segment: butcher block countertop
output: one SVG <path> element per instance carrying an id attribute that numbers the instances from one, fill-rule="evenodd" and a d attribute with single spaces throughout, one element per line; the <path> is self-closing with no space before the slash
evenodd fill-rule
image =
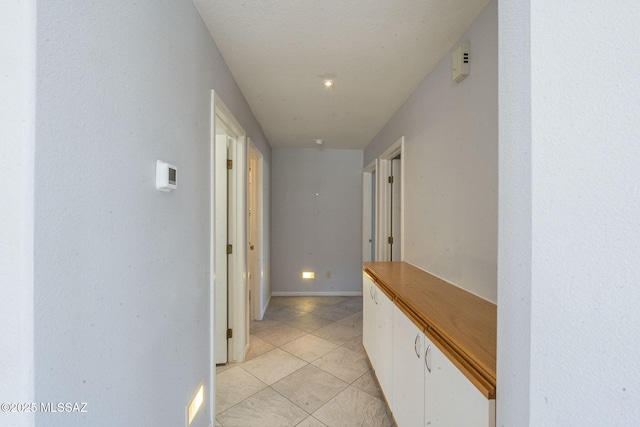
<path id="1" fill-rule="evenodd" d="M 497 311 L 496 305 L 447 282 L 405 262 L 364 262 L 365 272 L 393 301 L 396 306 L 407 315 L 488 399 L 495 399 L 496 377 Z"/>

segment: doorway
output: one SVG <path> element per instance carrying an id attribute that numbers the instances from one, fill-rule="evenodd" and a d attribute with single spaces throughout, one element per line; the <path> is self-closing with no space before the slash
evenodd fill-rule
<path id="1" fill-rule="evenodd" d="M 403 184 L 404 178 L 404 137 L 401 137 L 381 155 L 378 162 L 377 175 L 376 234 L 376 261 L 403 261 L 403 246 L 404 224 L 403 216 L 404 210 Z"/>
<path id="2" fill-rule="evenodd" d="M 212 92 L 211 179 L 211 291 L 212 299 L 211 303 L 212 321 L 211 329 L 212 365 L 244 361 L 249 337 L 247 332 L 249 325 L 247 304 L 248 296 L 246 276 L 247 269 L 246 242 L 247 221 L 246 217 L 247 181 L 247 153 L 245 132 L 221 100 Z"/>
<path id="3" fill-rule="evenodd" d="M 388 180 L 390 199 L 388 208 L 390 212 L 390 234 L 388 241 L 390 257 L 389 261 L 401 261 L 401 251 L 402 235 L 401 231 L 402 219 L 402 195 L 401 154 L 399 154 L 391 160 L 391 168 L 390 177 Z"/>

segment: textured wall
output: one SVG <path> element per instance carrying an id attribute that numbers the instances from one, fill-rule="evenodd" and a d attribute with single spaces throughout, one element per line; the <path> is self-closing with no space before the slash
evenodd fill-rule
<path id="1" fill-rule="evenodd" d="M 210 209 L 209 162 L 211 89 L 215 89 L 269 161 L 269 147 L 192 2 L 119 1 L 111 2 L 45 2 L 38 5 L 37 71 L 38 79 L 35 196 L 35 338 L 36 400 L 47 402 L 89 402 L 88 413 L 57 416 L 37 413 L 38 424 L 66 426 L 85 425 L 183 425 L 185 406 L 202 379 L 206 382 L 208 399 L 211 394 L 209 349 L 210 323 L 209 264 Z M 178 189 L 170 193 L 155 191 L 155 163 L 158 158 L 178 167 Z M 194 425 L 209 426 L 210 407 L 206 406 Z"/>
<path id="2" fill-rule="evenodd" d="M 640 68 L 640 56 L 624 54 L 637 51 L 639 9 L 636 0 L 617 1 L 615 9 L 605 1 L 591 2 L 587 8 L 581 2 L 522 1 L 500 7 L 500 46 L 501 160 L 499 322 L 498 351 L 498 426 L 525 425 L 636 426 L 640 417 L 640 357 L 636 348 L 640 338 L 640 319 L 636 303 L 640 300 L 640 239 L 640 195 L 638 163 L 640 85 L 631 70 Z"/>
<path id="3" fill-rule="evenodd" d="M 272 195 L 272 291 L 292 293 L 335 293 L 354 292 L 361 293 L 362 219 L 362 150 L 295 149 L 273 148 Z M 315 270 L 316 276 L 315 280 L 301 280 L 302 270 Z M 332 278 L 326 278 L 326 271 L 332 271 Z"/>
<path id="4" fill-rule="evenodd" d="M 640 120 L 640 83 L 632 71 L 640 69 L 637 42 L 640 38 L 640 5 L 634 0 L 617 1 L 614 9 L 607 1 L 595 1 L 587 7 L 577 1 L 558 2 L 547 1 L 531 3 L 532 214 L 531 425 L 637 425 L 640 418 L 640 356 L 637 349 L 640 338 L 640 317 L 637 310 L 640 297 L 640 184 Z"/>
<path id="5" fill-rule="evenodd" d="M 364 165 L 368 164 L 404 134 L 405 140 L 405 165 L 404 260 L 493 302 L 497 299 L 496 270 L 497 244 L 498 150 L 497 60 L 497 3 L 492 1 L 483 11 L 459 41 L 470 41 L 470 75 L 459 84 L 451 80 L 451 53 L 445 55 L 436 68 L 424 80 L 365 150 Z"/>

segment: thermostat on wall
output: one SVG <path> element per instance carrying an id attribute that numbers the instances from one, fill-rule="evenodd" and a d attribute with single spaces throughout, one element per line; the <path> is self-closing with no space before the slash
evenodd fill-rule
<path id="1" fill-rule="evenodd" d="M 156 188 L 161 191 L 170 191 L 177 188 L 177 181 L 176 177 L 177 169 L 176 167 L 165 162 L 157 160 L 156 167 Z"/>
<path id="2" fill-rule="evenodd" d="M 463 42 L 452 52 L 452 79 L 456 82 L 462 81 L 465 77 L 469 75 L 469 42 Z"/>

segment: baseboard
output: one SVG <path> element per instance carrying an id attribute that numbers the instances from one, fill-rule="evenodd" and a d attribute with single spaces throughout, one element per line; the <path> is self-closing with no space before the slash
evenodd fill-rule
<path id="1" fill-rule="evenodd" d="M 363 296 L 361 291 L 324 292 L 308 291 L 306 292 L 272 292 L 271 295 L 274 296 L 333 296 Z"/>
<path id="2" fill-rule="evenodd" d="M 261 307 L 261 315 L 260 320 L 262 320 L 263 319 L 269 305 L 270 301 L 272 297 L 272 294 L 269 294 L 268 298 L 265 305 Z"/>

